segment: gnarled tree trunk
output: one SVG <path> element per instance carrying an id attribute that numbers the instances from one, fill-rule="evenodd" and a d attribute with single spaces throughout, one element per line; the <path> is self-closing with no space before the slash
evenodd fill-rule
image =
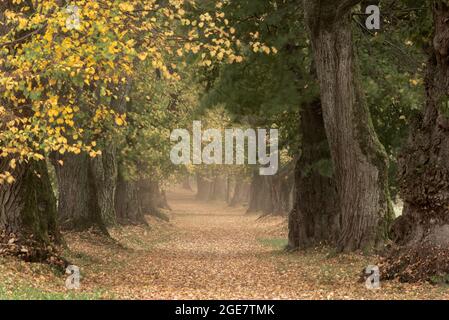
<path id="1" fill-rule="evenodd" d="M 449 6 L 441 1 L 436 1 L 433 8 L 434 18 L 434 36 L 433 45 L 429 50 L 429 58 L 425 83 L 426 93 L 426 103 L 421 116 L 416 119 L 412 125 L 407 145 L 401 153 L 399 161 L 401 186 L 400 193 L 401 197 L 404 201 L 404 208 L 403 215 L 396 220 L 392 229 L 393 240 L 400 246 L 391 251 L 387 262 L 382 271 L 386 277 L 398 277 L 402 280 L 407 281 L 427 280 L 436 275 L 449 275 L 449 137 L 449 26 L 447 22 L 449 18 Z"/>
<path id="2" fill-rule="evenodd" d="M 378 139 L 373 127 L 364 94 L 360 86 L 352 41 L 351 20 L 351 7 L 360 1 L 348 0 L 325 0 L 321 1 L 305 0 L 306 18 L 310 31 L 318 77 L 321 90 L 321 99 L 324 123 L 331 152 L 341 215 L 340 222 L 341 230 L 337 245 L 337 251 L 352 251 L 360 249 L 371 249 L 382 243 L 387 236 L 388 223 L 392 218 L 393 212 L 389 197 L 387 168 L 388 164 L 386 153 Z"/>

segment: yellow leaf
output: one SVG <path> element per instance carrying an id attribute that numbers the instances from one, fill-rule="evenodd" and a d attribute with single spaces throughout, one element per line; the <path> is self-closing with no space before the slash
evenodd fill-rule
<path id="1" fill-rule="evenodd" d="M 17 168 L 16 167 L 16 159 L 12 159 L 10 162 L 10 167 L 13 169 Z"/>
<path id="2" fill-rule="evenodd" d="M 124 123 L 123 119 L 119 117 L 117 117 L 115 118 L 115 122 L 118 126 L 122 126 Z"/>
<path id="3" fill-rule="evenodd" d="M 139 54 L 138 57 L 141 61 L 144 61 L 146 58 L 148 54 L 149 53 L 143 52 Z"/>
<path id="4" fill-rule="evenodd" d="M 14 177 L 10 176 L 9 175 L 6 179 L 7 183 L 11 184 L 15 181 Z"/>

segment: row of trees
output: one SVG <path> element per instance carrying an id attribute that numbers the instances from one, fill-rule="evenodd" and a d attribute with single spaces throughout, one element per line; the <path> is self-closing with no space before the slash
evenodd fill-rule
<path id="1" fill-rule="evenodd" d="M 200 198 L 230 198 L 248 193 L 249 210 L 276 213 L 289 211 L 289 247 L 303 249 L 326 243 L 340 252 L 378 249 L 392 239 L 396 244 L 385 267 L 386 275 L 401 275 L 410 280 L 435 272 L 449 261 L 444 254 L 449 241 L 447 202 L 447 79 L 449 40 L 447 27 L 448 5 L 445 1 L 389 0 L 375 1 L 382 11 L 382 31 L 374 32 L 365 29 L 363 9 L 374 1 L 342 0 L 190 1 L 70 1 L 80 7 L 79 25 L 68 24 L 65 0 L 41 1 L 14 0 L 0 3 L 0 143 L 0 227 L 7 240 L 11 237 L 36 240 L 47 244 L 59 238 L 59 225 L 69 228 L 99 227 L 103 231 L 118 222 L 143 222 L 143 214 L 164 203 L 160 184 L 176 173 L 197 176 Z M 174 167 L 168 159 L 170 131 L 177 127 L 188 128 L 199 115 L 211 126 L 274 127 L 280 130 L 281 168 L 275 177 L 262 177 L 252 173 L 254 168 Z M 404 214 L 395 220 L 391 198 L 404 200 Z M 431 264 L 418 262 L 436 252 L 439 262 Z"/>
<path id="2" fill-rule="evenodd" d="M 394 244 L 383 267 L 385 277 L 398 276 L 405 280 L 415 280 L 448 270 L 447 247 L 449 243 L 447 200 L 447 105 L 448 4 L 444 1 L 360 1 L 354 0 L 292 1 L 240 1 L 227 7 L 227 15 L 238 21 L 237 34 L 247 34 L 256 27 L 258 41 L 274 44 L 278 51 L 273 57 L 250 52 L 247 59 L 239 65 L 219 66 L 206 77 L 211 86 L 202 100 L 206 106 L 224 105 L 235 121 L 255 127 L 278 126 L 283 134 L 281 145 L 295 163 L 295 205 L 289 216 L 289 247 L 303 249 L 324 244 L 331 245 L 337 252 L 368 251 L 382 248 L 392 240 Z M 376 33 L 365 28 L 365 7 L 374 4 L 379 5 L 382 13 L 382 30 Z M 405 201 L 403 214 L 397 219 L 392 206 L 392 199 Z M 251 198 L 260 205 L 266 197 L 255 194 Z M 253 183 L 262 186 L 261 177 L 253 177 Z"/>
<path id="3" fill-rule="evenodd" d="M 145 223 L 144 214 L 152 213 L 166 219 L 157 208 L 167 206 L 162 187 L 172 175 L 186 168 L 175 167 L 169 160 L 170 132 L 177 127 L 189 127 L 201 85 L 192 80 L 196 70 L 208 69 L 214 63 L 237 63 L 244 59 L 239 53 L 244 45 L 236 37 L 234 28 L 225 17 L 222 1 L 207 1 L 200 4 L 184 0 L 154 1 L 43 1 L 11 0 L 0 3 L 0 229 L 2 243 L 29 244 L 45 247 L 62 241 L 59 228 L 81 230 L 94 227 L 107 234 L 108 228 L 119 223 Z M 78 8 L 75 18 L 66 9 L 69 4 Z"/>

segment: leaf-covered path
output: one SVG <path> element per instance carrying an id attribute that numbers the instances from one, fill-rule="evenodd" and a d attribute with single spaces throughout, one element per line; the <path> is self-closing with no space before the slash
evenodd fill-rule
<path id="1" fill-rule="evenodd" d="M 112 230 L 112 235 L 117 241 L 113 242 L 91 233 L 66 233 L 65 237 L 70 249 L 67 253 L 71 260 L 80 267 L 82 275 L 81 290 L 69 293 L 64 287 L 65 276 L 54 272 L 47 266 L 26 263 L 4 258 L 0 266 L 0 297 L 44 298 L 48 297 L 77 298 L 172 299 L 347 299 L 449 298 L 447 288 L 424 284 L 412 285 L 393 282 L 382 283 L 382 289 L 375 291 L 367 290 L 359 280 L 363 267 L 376 262 L 376 258 L 359 255 L 333 255 L 325 249 L 306 253 L 288 253 L 283 250 L 286 243 L 287 231 L 285 218 L 273 217 L 259 219 L 259 215 L 247 215 L 244 208 L 230 208 L 224 203 L 195 201 L 194 194 L 181 190 L 169 193 L 169 202 L 172 208 L 170 223 L 150 218 L 151 229 L 140 227 L 125 227 Z"/>

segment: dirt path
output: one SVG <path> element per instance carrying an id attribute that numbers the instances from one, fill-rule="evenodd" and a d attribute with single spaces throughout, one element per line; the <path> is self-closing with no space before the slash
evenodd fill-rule
<path id="1" fill-rule="evenodd" d="M 276 246 L 279 250 L 286 243 L 284 218 L 275 218 L 257 222 L 259 215 L 245 215 L 245 208 L 229 208 L 226 204 L 214 202 L 210 203 L 196 201 L 192 193 L 179 191 L 168 194 L 170 205 L 173 211 L 171 222 L 172 228 L 166 240 L 156 244 L 148 255 L 139 259 L 153 270 L 157 270 L 157 277 L 149 277 L 148 282 L 152 289 L 147 298 L 224 298 L 289 298 L 280 284 L 273 284 L 273 275 L 283 276 L 278 264 L 273 261 L 273 251 Z"/>
<path id="2" fill-rule="evenodd" d="M 332 257 L 326 251 L 304 254 L 283 252 L 287 239 L 287 230 L 285 218 L 272 218 L 258 219 L 260 215 L 247 215 L 244 208 L 229 208 L 226 204 L 214 202 L 210 203 L 196 201 L 193 194 L 182 190 L 177 190 L 168 194 L 170 204 L 173 210 L 171 225 L 167 230 L 154 230 L 156 238 L 145 240 L 156 243 L 150 250 L 139 251 L 127 265 L 133 272 L 121 280 L 117 291 L 119 295 L 125 283 L 128 293 L 124 296 L 152 299 L 319 299 L 346 298 L 392 298 L 434 295 L 443 295 L 447 290 L 426 285 L 416 287 L 403 285 L 394 282 L 383 285 L 383 289 L 374 292 L 366 289 L 363 283 L 358 282 L 359 275 L 365 266 L 376 261 L 376 257 L 365 257 L 358 255 L 348 255 Z"/>
<path id="3" fill-rule="evenodd" d="M 178 190 L 169 194 L 169 202 L 172 208 L 170 223 L 149 219 L 151 229 L 140 227 L 126 227 L 111 231 L 120 246 L 92 233 L 68 233 L 64 235 L 70 249 L 67 253 L 73 263 L 79 266 L 82 273 L 81 290 L 69 293 L 64 286 L 65 276 L 52 271 L 46 266 L 39 266 L 6 259 L 0 262 L 0 290 L 3 282 L 5 296 L 16 294 L 21 297 L 41 298 L 42 292 L 46 294 L 43 298 L 54 297 L 70 298 L 161 299 L 377 299 L 449 298 L 447 288 L 428 285 L 406 285 L 395 282 L 382 283 L 382 289 L 375 291 L 367 290 L 363 283 L 358 282 L 362 270 L 369 264 L 375 264 L 378 258 L 353 254 L 336 256 L 326 249 L 304 253 L 288 253 L 283 250 L 286 243 L 287 233 L 285 219 L 277 217 L 258 219 L 259 215 L 247 215 L 244 208 L 229 208 L 223 203 L 208 203 L 195 201 L 193 193 Z"/>

